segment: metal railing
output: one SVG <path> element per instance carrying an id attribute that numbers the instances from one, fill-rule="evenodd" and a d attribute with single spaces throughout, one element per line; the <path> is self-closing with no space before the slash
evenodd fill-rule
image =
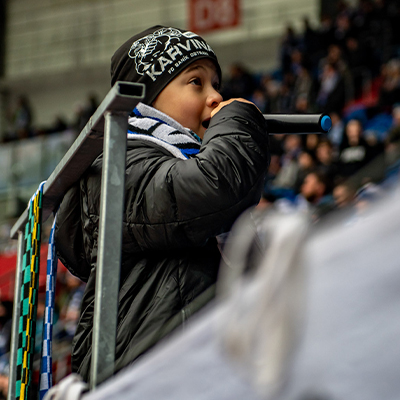
<path id="1" fill-rule="evenodd" d="M 109 92 L 70 148 L 47 180 L 43 192 L 42 219 L 43 223 L 57 209 L 66 191 L 82 176 L 85 171 L 100 154 L 104 154 L 102 178 L 99 231 L 99 255 L 97 269 L 95 307 L 93 330 L 93 357 L 91 373 L 91 384 L 93 388 L 111 375 L 114 367 L 116 326 L 117 320 L 117 306 L 122 236 L 122 213 L 124 198 L 124 173 L 125 169 L 128 116 L 145 94 L 145 88 L 142 84 L 123 82 L 117 82 Z M 28 218 L 28 209 L 26 209 L 11 229 L 11 237 L 18 240 L 18 253 L 15 280 L 15 289 L 10 357 L 10 369 L 8 399 L 15 399 L 18 328 L 20 310 L 21 280 L 21 264 L 24 251 L 23 230 Z M 122 179 L 111 179 L 117 175 Z"/>

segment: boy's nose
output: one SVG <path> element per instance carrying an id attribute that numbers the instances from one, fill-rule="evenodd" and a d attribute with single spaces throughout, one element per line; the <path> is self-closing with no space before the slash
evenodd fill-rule
<path id="1" fill-rule="evenodd" d="M 222 96 L 221 95 L 218 91 L 213 88 L 207 99 L 207 106 L 214 108 L 218 106 L 223 100 Z"/>

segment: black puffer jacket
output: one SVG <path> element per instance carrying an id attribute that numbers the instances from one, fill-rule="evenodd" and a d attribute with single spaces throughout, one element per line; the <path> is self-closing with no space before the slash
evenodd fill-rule
<path id="1" fill-rule="evenodd" d="M 134 360 L 175 326 L 184 320 L 192 302 L 216 281 L 220 257 L 215 237 L 229 230 L 235 219 L 247 208 L 258 202 L 269 161 L 268 137 L 265 119 L 253 105 L 235 102 L 226 106 L 213 117 L 198 155 L 188 160 L 175 159 L 167 150 L 155 144 L 139 140 L 128 141 L 126 176 L 125 209 L 123 219 L 123 241 L 116 352 L 116 371 Z M 99 157 L 77 184 L 68 191 L 57 214 L 56 247 L 60 259 L 71 272 L 87 282 L 79 324 L 73 343 L 72 368 L 88 381 L 90 369 L 93 308 L 97 251 L 101 168 L 103 158 Z"/>

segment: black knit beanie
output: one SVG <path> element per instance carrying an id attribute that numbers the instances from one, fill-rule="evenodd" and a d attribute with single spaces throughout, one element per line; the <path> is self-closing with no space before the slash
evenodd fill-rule
<path id="1" fill-rule="evenodd" d="M 121 46 L 113 55 L 111 61 L 111 87 L 118 81 L 125 81 L 142 83 L 146 84 L 145 97 L 141 102 L 151 105 L 158 95 L 167 85 L 173 79 L 190 64 L 201 58 L 210 58 L 216 66 L 219 77 L 221 82 L 221 70 L 216 55 L 209 45 L 199 36 L 192 32 L 170 27 L 154 26 L 132 37 Z"/>

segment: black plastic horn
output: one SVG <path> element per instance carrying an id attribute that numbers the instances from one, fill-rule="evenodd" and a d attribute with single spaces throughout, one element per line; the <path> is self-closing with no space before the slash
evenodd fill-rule
<path id="1" fill-rule="evenodd" d="M 268 124 L 268 132 L 271 134 L 296 134 L 319 133 L 327 133 L 330 129 L 332 125 L 331 118 L 326 114 L 263 114 Z"/>

